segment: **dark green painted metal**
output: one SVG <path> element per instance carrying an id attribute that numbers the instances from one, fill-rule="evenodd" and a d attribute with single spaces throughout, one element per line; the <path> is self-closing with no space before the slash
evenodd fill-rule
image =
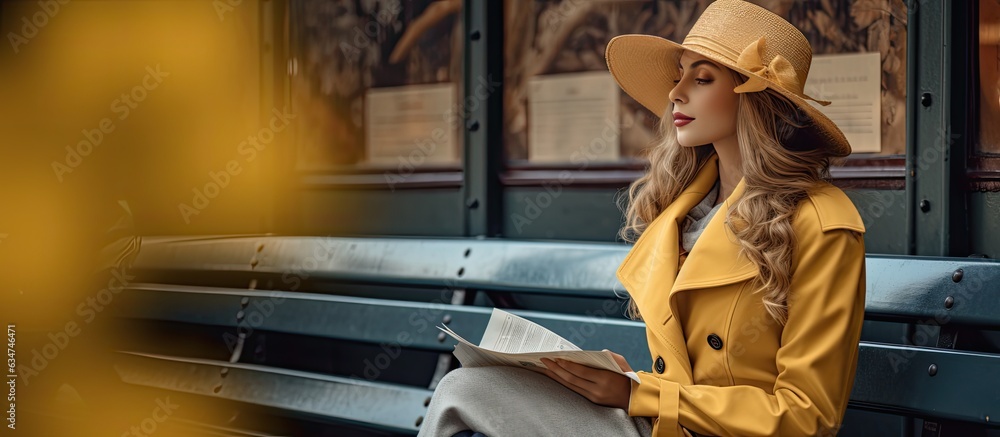
<path id="1" fill-rule="evenodd" d="M 260 308 L 259 302 L 270 302 L 273 311 L 256 321 L 247 319 L 255 329 L 374 343 L 396 342 L 400 346 L 448 351 L 454 343 L 450 338 L 440 342 L 434 327 L 447 317 L 450 327 L 461 333 L 468 333 L 470 341 L 477 341 L 489 318 L 490 309 L 469 307 L 272 291 L 234 290 L 155 284 L 137 284 L 128 289 L 126 295 L 156 305 L 128 306 L 128 317 L 196 323 L 222 324 L 231 319 L 241 297 L 249 296 L 248 308 Z M 854 399 L 856 407 L 888 412 L 970 421 L 980 420 L 997 402 L 995 391 L 985 390 L 988 395 L 968 396 L 983 383 L 967 378 L 969 374 L 988 375 L 1000 365 L 998 355 L 913 347 L 862 343 Z M 921 318 L 937 310 L 924 302 L 924 290 L 909 291 L 912 285 L 928 283 L 930 287 L 959 289 L 962 284 L 976 285 L 979 271 L 997 267 L 1000 263 L 982 260 L 896 259 L 869 257 L 870 278 L 908 278 L 913 282 L 895 283 L 894 292 L 882 292 L 881 281 L 871 282 L 869 313 L 877 318 L 884 303 L 887 312 L 899 307 L 900 313 L 891 317 Z M 643 324 L 636 322 L 519 311 L 520 315 L 535 321 L 588 349 L 607 348 L 621 352 L 638 368 L 649 368 Z M 949 314 L 954 323 L 997 325 L 997 315 L 978 305 L 965 305 L 958 299 Z M 959 282 L 953 282 L 953 267 L 961 267 L 965 273 Z M 924 373 L 930 364 L 936 364 L 940 370 L 932 379 Z M 955 403 L 951 399 L 962 395 L 971 400 Z M 948 369 L 961 369 L 960 375 L 949 374 Z M 935 394 L 915 397 L 923 393 Z"/>
<path id="2" fill-rule="evenodd" d="M 856 408 L 848 408 L 845 413 L 843 423 L 836 435 L 844 437 L 904 437 L 913 435 L 912 431 L 906 430 L 910 425 L 911 419 L 901 416 L 885 414 Z"/>
<path id="3" fill-rule="evenodd" d="M 895 257 L 868 255 L 867 260 L 867 280 L 866 319 L 879 320 L 907 320 L 934 325 L 954 324 L 974 326 L 991 329 L 1000 328 L 1000 314 L 997 310 L 997 295 L 992 286 L 1000 281 L 1000 261 L 983 259 L 959 258 Z M 957 271 L 961 271 L 960 281 L 955 282 Z M 950 296 L 951 300 L 950 307 L 946 304 Z"/>
<path id="4" fill-rule="evenodd" d="M 234 333 L 238 325 L 236 314 L 241 308 L 241 300 L 244 295 L 240 290 L 234 290 L 205 287 L 188 287 L 187 292 L 183 294 L 175 294 L 160 292 L 161 286 L 149 284 L 134 284 L 125 288 L 119 297 L 120 301 L 113 309 L 116 317 L 135 319 L 175 322 L 190 324 L 215 326 L 232 328 Z"/>
<path id="5" fill-rule="evenodd" d="M 305 278 L 315 281 L 352 281 L 402 286 L 423 286 L 506 291 L 603 299 L 615 297 L 614 290 L 623 290 L 614 273 L 630 249 L 627 245 L 603 243 L 533 242 L 498 239 L 350 238 L 245 236 L 241 237 L 184 239 L 168 238 L 146 238 L 133 266 L 139 272 L 166 268 L 184 272 L 225 272 L 274 276 L 283 279 L 278 288 L 288 286 L 287 278 Z M 954 323 L 996 326 L 998 316 L 991 311 L 989 285 L 1000 279 L 1000 262 L 985 259 L 912 257 L 869 255 L 867 259 L 867 310 L 876 318 L 948 319 Z M 944 302 L 949 295 L 955 299 L 953 307 L 945 311 Z M 953 273 L 963 269 L 961 281 L 954 282 Z"/>
<path id="6" fill-rule="evenodd" d="M 555 191 L 539 187 L 519 187 L 506 189 L 503 198 L 505 211 L 504 220 L 504 235 L 509 238 L 520 239 L 572 240 L 580 241 L 615 242 L 624 220 L 623 215 L 615 203 L 618 193 L 610 189 L 583 189 L 564 186 Z"/>
<path id="7" fill-rule="evenodd" d="M 598 242 L 615 242 L 624 218 L 616 203 L 622 192 L 608 189 L 560 187 L 556 194 L 543 188 L 517 187 L 506 189 L 504 193 L 504 236 L 512 239 L 589 241 Z M 855 204 L 864 221 L 867 231 L 865 236 L 867 253 L 906 254 L 906 200 L 904 191 L 847 189 L 845 191 Z"/>
<path id="8" fill-rule="evenodd" d="M 463 199 L 465 223 L 463 234 L 467 236 L 499 237 L 501 232 L 502 204 L 500 200 L 501 188 L 499 177 L 502 168 L 503 134 L 503 26 L 500 18 L 503 14 L 503 2 L 493 1 L 465 0 L 463 7 L 465 20 L 464 81 L 464 112 L 467 116 L 464 125 L 464 174 Z"/>
<path id="9" fill-rule="evenodd" d="M 905 254 L 907 250 L 906 217 L 906 201 L 905 192 L 898 190 L 870 190 L 848 189 L 844 192 L 851 198 L 861 216 L 866 229 L 865 238 L 866 253 L 891 254 Z"/>
<path id="10" fill-rule="evenodd" d="M 992 192 L 984 192 L 980 193 L 969 193 L 969 219 L 971 227 L 970 233 L 976 237 L 971 240 L 970 253 L 982 255 L 995 259 L 1000 258 L 1000 193 Z"/>
<path id="11" fill-rule="evenodd" d="M 964 184 L 965 151 L 971 138 L 961 130 L 963 116 L 960 109 L 965 103 L 964 89 L 967 85 L 963 77 L 956 77 L 955 73 L 966 67 L 963 40 L 960 32 L 966 32 L 967 24 L 960 21 L 967 19 L 967 2 L 955 2 L 943 0 L 922 0 L 912 2 L 908 32 L 910 48 L 908 71 L 910 80 L 907 121 L 907 190 L 909 201 L 911 254 L 933 256 L 968 255 L 967 226 L 964 218 L 966 206 Z"/>
<path id="12" fill-rule="evenodd" d="M 851 399 L 851 406 L 901 414 L 907 414 L 930 418 L 951 419 L 997 427 L 996 418 L 1000 416 L 1000 378 L 996 377 L 1000 364 L 1000 355 L 983 353 L 912 347 L 896 345 L 862 343 L 860 347 L 857 372 Z M 936 366 L 936 372 L 932 377 L 928 370 L 932 365 Z M 991 418 L 992 422 L 987 423 L 986 416 Z"/>
<path id="13" fill-rule="evenodd" d="M 875 320 L 866 320 L 863 324 L 861 336 L 862 341 L 898 344 L 904 344 L 910 341 L 910 331 L 907 324 L 895 322 L 890 322 Z"/>
<path id="14" fill-rule="evenodd" d="M 256 330 L 380 344 L 385 343 L 410 348 L 447 352 L 452 351 L 456 341 L 450 338 L 439 339 L 440 332 L 436 327 L 448 319 L 448 326 L 470 341 L 478 343 L 488 323 L 492 309 L 488 308 L 432 303 L 362 298 L 304 293 L 230 289 L 162 284 L 138 284 L 127 288 L 127 294 L 150 305 L 137 306 L 120 316 L 132 318 L 202 324 L 218 324 L 222 321 L 235 321 L 242 297 L 248 297 L 245 320 L 241 324 Z M 542 325 L 582 348 L 590 350 L 609 349 L 624 355 L 635 368 L 649 368 L 651 363 L 643 323 L 600 316 L 595 317 L 512 310 L 512 312 Z M 218 305 L 222 297 L 229 298 L 228 305 Z"/>
<path id="15" fill-rule="evenodd" d="M 124 382 L 149 387 L 247 403 L 280 409 L 283 414 L 327 422 L 346 422 L 395 433 L 416 434 L 418 421 L 426 412 L 425 402 L 432 394 L 431 390 L 249 364 L 143 354 L 122 353 L 117 356 L 115 368 Z M 229 369 L 226 378 L 220 378 L 221 369 Z"/>
<path id="16" fill-rule="evenodd" d="M 315 235 L 412 235 L 435 236 L 462 236 L 464 210 L 462 194 L 456 189 L 399 189 L 395 191 L 377 190 L 308 190 L 298 193 L 301 222 L 294 229 L 298 232 Z"/>
<path id="17" fill-rule="evenodd" d="M 627 253 L 628 246 L 614 244 L 551 242 L 522 242 L 499 239 L 340 238 L 302 237 L 246 236 L 232 238 L 184 240 L 147 238 L 133 266 L 136 271 L 161 271 L 165 268 L 188 273 L 226 273 L 278 277 L 275 287 L 286 288 L 307 279 L 311 281 L 353 281 L 405 286 L 427 286 L 508 291 L 603 298 L 613 297 L 615 288 L 620 287 L 614 272 Z"/>
<path id="18" fill-rule="evenodd" d="M 545 296 L 585 296 L 614 300 L 612 289 L 619 285 L 612 274 L 629 249 L 627 245 L 450 238 L 345 238 L 244 236 L 240 237 L 146 238 L 134 266 L 140 281 L 147 272 L 171 272 L 234 275 L 245 278 L 274 277 L 287 274 L 330 284 L 364 282 L 405 289 L 419 286 L 509 291 Z M 871 322 L 910 321 L 932 329 L 900 341 L 914 344 L 888 345 L 862 341 L 853 406 L 881 412 L 914 415 L 935 420 L 949 419 L 971 421 L 997 405 L 996 399 L 970 391 L 982 385 L 967 376 L 997 368 L 997 355 L 923 348 L 936 343 L 936 325 L 993 329 L 1000 326 L 989 286 L 1000 276 L 1000 261 L 964 258 L 867 256 L 868 288 L 865 317 Z M 232 325 L 236 308 L 271 308 L 264 317 L 247 316 L 243 320 L 257 330 L 377 344 L 394 342 L 404 347 L 447 353 L 454 343 L 450 338 L 439 339 L 435 326 L 447 320 L 450 327 L 478 342 L 491 310 L 481 307 L 334 295 L 136 283 L 126 291 L 127 299 L 157 304 L 153 306 L 122 305 L 125 317 L 175 321 L 184 323 Z M 611 349 L 623 354 L 637 368 L 650 368 L 643 324 L 619 319 L 532 311 L 513 311 L 546 327 L 587 349 Z M 924 389 L 928 376 L 918 371 L 936 363 L 939 370 Z M 186 275 L 165 275 L 181 283 L 189 281 Z M 950 402 L 964 392 L 971 401 Z M 946 402 L 926 394 L 941 391 Z M 981 402 L 980 410 L 968 408 L 968 402 Z"/>

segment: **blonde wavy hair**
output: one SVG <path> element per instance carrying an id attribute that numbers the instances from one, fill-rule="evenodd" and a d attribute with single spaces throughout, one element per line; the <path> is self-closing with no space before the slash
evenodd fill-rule
<path id="1" fill-rule="evenodd" d="M 795 237 L 791 223 L 799 202 L 808 196 L 808 191 L 829 177 L 829 166 L 833 157 L 825 147 L 815 130 L 809 128 L 810 120 L 794 104 L 770 89 L 760 92 L 738 94 L 737 137 L 742 157 L 745 191 L 728 212 L 726 224 L 738 239 L 742 252 L 758 269 L 755 294 L 760 294 L 767 313 L 783 326 L 787 318 Z M 658 126 L 660 141 L 646 151 L 650 166 L 643 176 L 631 184 L 625 196 L 619 197 L 619 206 L 624 210 L 626 221 L 618 236 L 627 242 L 635 242 L 650 223 L 681 194 L 714 151 L 713 146 L 682 147 L 677 141 L 676 130 L 671 121 L 672 104 L 661 118 Z M 634 319 L 642 319 L 634 300 L 629 299 L 627 315 Z M 745 82 L 747 77 L 729 69 L 737 84 Z M 627 207 L 622 207 L 621 200 L 627 200 Z"/>

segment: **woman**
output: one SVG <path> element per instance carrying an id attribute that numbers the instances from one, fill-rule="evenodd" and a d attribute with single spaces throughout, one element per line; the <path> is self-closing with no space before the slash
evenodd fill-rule
<path id="1" fill-rule="evenodd" d="M 639 102 L 661 117 L 662 142 L 651 149 L 649 171 L 631 186 L 623 237 L 640 236 L 616 273 L 631 298 L 631 315 L 644 320 L 654 368 L 638 372 L 640 384 L 619 374 L 571 363 L 545 360 L 547 380 L 517 368 L 457 369 L 440 382 L 421 434 L 448 435 L 471 429 L 490 435 L 686 435 L 759 436 L 836 435 L 852 388 L 865 301 L 863 224 L 853 204 L 841 190 L 823 181 L 831 159 L 851 153 L 844 134 L 826 117 L 808 103 L 803 88 L 811 60 L 811 47 L 803 35 L 786 21 L 764 9 L 740 0 L 718 0 L 706 9 L 681 45 L 645 34 L 615 37 L 606 48 L 609 68 L 619 85 Z M 624 369 L 631 370 L 621 356 L 616 356 Z"/>

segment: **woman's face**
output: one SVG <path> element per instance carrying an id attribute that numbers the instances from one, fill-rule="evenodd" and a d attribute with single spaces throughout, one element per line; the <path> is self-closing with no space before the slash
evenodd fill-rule
<path id="1" fill-rule="evenodd" d="M 677 131 L 677 140 L 682 147 L 693 147 L 713 143 L 736 135 L 737 123 L 738 94 L 732 90 L 737 85 L 730 70 L 702 56 L 686 50 L 682 55 L 679 63 L 680 77 L 669 96 L 673 107 L 667 117 L 672 117 Z"/>

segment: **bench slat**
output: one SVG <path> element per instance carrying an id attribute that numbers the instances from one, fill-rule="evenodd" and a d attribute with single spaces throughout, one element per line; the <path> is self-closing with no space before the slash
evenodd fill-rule
<path id="1" fill-rule="evenodd" d="M 627 253 L 627 246 L 617 244 L 513 242 L 508 240 L 290 237 L 260 236 L 225 239 L 198 239 L 192 240 L 158 239 L 144 243 L 141 251 L 133 265 L 136 270 L 162 271 L 166 265 L 175 270 L 189 272 L 234 272 L 298 276 L 331 281 L 355 281 L 407 286 L 417 285 L 514 291 L 598 297 L 614 296 L 612 289 L 622 290 L 614 272 Z M 251 268 L 250 259 L 255 259 L 258 263 Z"/>
<path id="2" fill-rule="evenodd" d="M 146 240 L 134 265 L 137 270 L 162 271 L 166 269 L 188 272 L 241 272 L 247 274 L 293 275 L 328 281 L 350 281 L 401 286 L 433 286 L 600 298 L 614 297 L 613 290 L 624 290 L 613 273 L 630 250 L 628 245 L 592 243 L 527 242 L 496 239 L 279 237 L 275 236 L 242 236 L 229 238 L 200 238 L 196 239 L 156 238 Z M 866 315 L 869 320 L 912 321 L 928 324 L 954 323 L 1000 329 L 1000 312 L 993 311 L 992 284 L 1000 283 L 1000 261 L 983 259 L 868 255 Z M 953 281 L 953 273 L 961 268 L 963 272 L 961 281 Z M 945 298 L 953 297 L 952 308 L 945 308 Z M 249 260 L 257 260 L 253 268 Z"/>
<path id="3" fill-rule="evenodd" d="M 1000 329 L 1000 312 L 996 311 L 996 284 L 1000 283 L 1000 261 L 984 259 L 913 257 L 899 257 L 868 255 L 867 260 L 867 282 L 866 319 L 875 320 L 915 321 L 920 323 L 941 325 L 947 323 L 952 323 Z M 956 282 L 954 272 L 962 270 L 960 281 Z M 951 308 L 946 307 L 946 300 L 949 296 L 953 299 Z"/>
<path id="4" fill-rule="evenodd" d="M 488 308 L 305 293 L 232 289 L 161 284 L 135 284 L 126 289 L 133 299 L 156 303 L 156 305 L 128 305 L 120 317 L 193 323 L 226 321 L 236 326 L 234 314 L 239 310 L 241 297 L 249 297 L 241 326 L 250 329 L 372 343 L 393 343 L 404 347 L 446 352 L 452 351 L 456 341 L 448 337 L 441 341 L 436 326 L 441 324 L 446 314 L 450 319 L 449 326 L 468 340 L 477 343 L 486 327 L 492 310 Z M 623 355 L 635 369 L 648 369 L 651 365 L 644 325 L 639 322 L 618 319 L 524 311 L 510 311 L 544 326 L 584 349 L 610 349 Z M 218 305 L 202 306 L 202 300 L 222 302 Z"/>
<path id="5" fill-rule="evenodd" d="M 237 328 L 235 314 L 240 310 L 243 294 L 238 290 L 231 290 L 206 287 L 175 287 L 175 294 L 157 293 L 146 293 L 142 283 L 128 286 L 124 289 L 114 310 L 117 317 L 178 322 L 193 324 Z"/>
<path id="6" fill-rule="evenodd" d="M 246 364 L 194 359 L 186 359 L 146 354 L 120 353 L 116 361 L 116 369 L 123 381 L 132 384 L 248 403 L 277 409 L 285 414 L 316 420 L 353 423 L 397 433 L 415 434 L 418 429 L 417 420 L 426 413 L 425 401 L 433 394 L 430 390 L 298 371 Z M 222 380 L 219 375 L 222 368 L 230 369 L 217 394 L 215 390 Z"/>
<path id="7" fill-rule="evenodd" d="M 989 425 L 995 426 L 1000 410 L 1000 355 L 993 354 L 863 342 L 860 346 L 857 372 L 851 398 L 852 406 L 895 413 L 958 420 L 987 425 L 986 416 L 991 418 Z M 927 371 L 933 363 L 936 367 L 936 373 L 933 377 Z"/>

